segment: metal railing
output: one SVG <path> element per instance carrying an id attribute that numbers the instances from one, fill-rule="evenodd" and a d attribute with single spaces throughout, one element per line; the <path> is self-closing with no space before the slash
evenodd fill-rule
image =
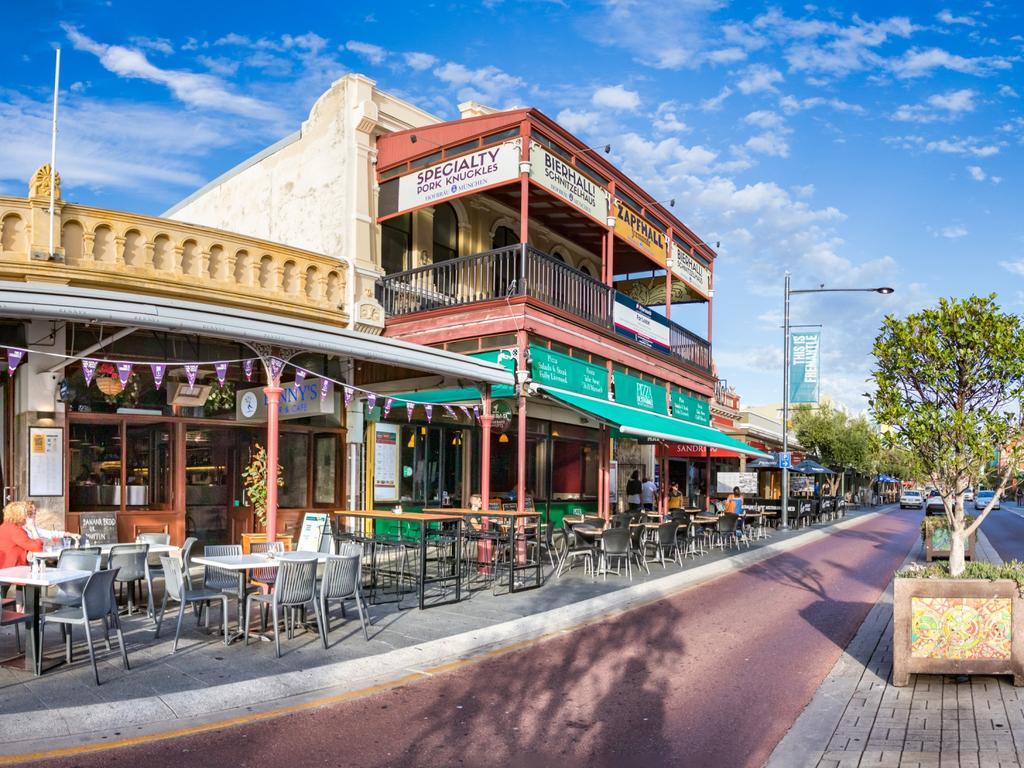
<path id="1" fill-rule="evenodd" d="M 613 313 L 616 290 L 553 257 L 528 245 L 516 244 L 502 248 L 448 260 L 385 276 L 377 280 L 377 297 L 388 316 L 400 316 L 506 298 L 526 296 L 614 332 Z M 709 343 L 676 323 L 669 321 L 671 356 L 708 372 L 711 368 L 711 351 Z"/>

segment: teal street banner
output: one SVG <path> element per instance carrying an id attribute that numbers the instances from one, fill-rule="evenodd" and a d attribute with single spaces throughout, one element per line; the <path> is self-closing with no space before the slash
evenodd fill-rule
<path id="1" fill-rule="evenodd" d="M 818 403 L 819 397 L 820 363 L 820 331 L 810 331 L 791 333 L 789 356 L 789 399 L 791 404 Z"/>

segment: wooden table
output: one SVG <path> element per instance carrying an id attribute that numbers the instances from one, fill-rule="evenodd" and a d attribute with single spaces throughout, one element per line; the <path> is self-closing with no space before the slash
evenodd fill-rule
<path id="1" fill-rule="evenodd" d="M 402 512 L 370 510 L 335 510 L 334 516 L 367 519 L 372 520 L 374 540 L 376 537 L 376 523 L 380 520 L 402 521 L 407 520 L 419 523 L 419 551 L 418 606 L 420 610 L 426 609 L 425 590 L 428 583 L 444 583 L 451 580 L 452 576 L 443 576 L 427 580 L 427 556 L 426 535 L 429 523 L 452 522 L 456 524 L 455 559 L 455 599 L 432 604 L 432 606 L 452 604 L 461 601 L 461 541 L 464 522 L 464 516 L 455 511 L 441 510 L 425 510 L 421 512 Z M 373 578 L 377 577 L 374 568 Z"/>
<path id="2" fill-rule="evenodd" d="M 32 575 L 31 566 L 17 566 L 0 569 L 0 584 L 8 584 L 24 587 L 25 606 L 31 618 L 29 624 L 30 629 L 25 651 L 25 669 L 37 676 L 42 675 L 42 650 L 40 597 L 43 589 L 65 583 L 87 579 L 92 575 L 92 571 L 47 569 L 43 574 Z"/>

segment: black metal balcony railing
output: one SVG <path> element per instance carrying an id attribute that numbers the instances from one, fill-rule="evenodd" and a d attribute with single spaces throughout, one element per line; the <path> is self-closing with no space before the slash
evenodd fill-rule
<path id="1" fill-rule="evenodd" d="M 613 313 L 616 290 L 529 245 L 516 244 L 511 246 L 449 260 L 385 276 L 377 281 L 378 299 L 390 317 L 511 297 L 526 296 L 614 332 Z M 711 368 L 710 343 L 670 320 L 670 355 L 709 373 Z"/>

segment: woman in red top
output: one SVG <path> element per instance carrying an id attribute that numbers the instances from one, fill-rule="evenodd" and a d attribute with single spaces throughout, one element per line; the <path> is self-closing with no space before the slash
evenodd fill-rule
<path id="1" fill-rule="evenodd" d="M 5 507 L 3 513 L 3 522 L 0 526 L 0 568 L 4 568 L 28 564 L 27 553 L 31 551 L 37 552 L 42 550 L 44 545 L 42 539 L 31 539 L 24 527 L 26 522 L 34 508 L 33 502 L 18 501 L 9 503 Z"/>

